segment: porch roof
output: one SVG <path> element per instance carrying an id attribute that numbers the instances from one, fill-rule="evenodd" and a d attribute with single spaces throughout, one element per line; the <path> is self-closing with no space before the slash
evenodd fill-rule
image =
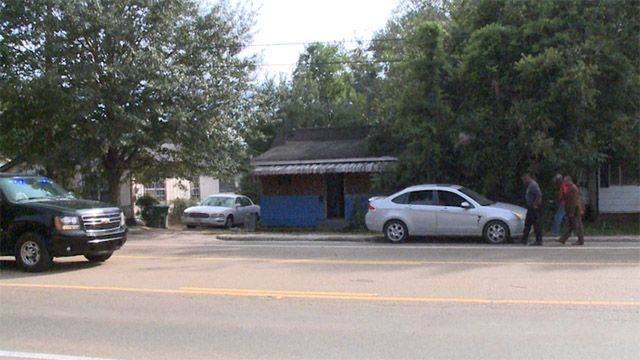
<path id="1" fill-rule="evenodd" d="M 273 175 L 315 174 L 340 173 L 369 173 L 385 171 L 398 160 L 393 157 L 374 157 L 370 158 L 363 158 L 341 159 L 326 160 L 322 159 L 317 160 L 297 161 L 254 162 L 255 167 L 254 174 L 258 176 Z"/>

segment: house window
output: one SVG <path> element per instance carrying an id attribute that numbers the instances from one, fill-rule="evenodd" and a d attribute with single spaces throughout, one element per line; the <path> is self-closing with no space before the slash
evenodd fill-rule
<path id="1" fill-rule="evenodd" d="M 617 161 L 612 161 L 604 164 L 603 163 L 600 169 L 600 187 L 605 188 L 611 186 L 634 185 L 640 185 L 640 169 L 637 165 L 624 163 Z"/>
<path id="2" fill-rule="evenodd" d="M 200 198 L 200 181 L 198 177 L 197 177 L 191 180 L 191 190 L 190 195 L 191 199 L 195 199 L 199 200 Z"/>
<path id="3" fill-rule="evenodd" d="M 145 184 L 144 191 L 145 195 L 151 196 L 158 200 L 162 202 L 166 202 L 166 190 L 165 181 L 160 181 L 156 182 Z"/>
<path id="4" fill-rule="evenodd" d="M 640 185 L 640 167 L 636 162 L 635 166 L 631 165 L 632 166 L 620 166 L 620 185 Z"/>
<path id="5" fill-rule="evenodd" d="M 236 186 L 234 181 L 230 180 L 221 180 L 219 183 L 219 191 L 222 193 L 232 193 L 236 191 Z"/>

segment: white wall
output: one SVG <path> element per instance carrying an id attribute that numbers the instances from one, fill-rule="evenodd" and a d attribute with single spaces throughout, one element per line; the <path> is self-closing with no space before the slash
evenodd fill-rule
<path id="1" fill-rule="evenodd" d="M 119 205 L 123 210 L 127 218 L 131 218 L 134 216 L 133 213 L 134 210 L 132 205 L 131 190 L 132 190 L 131 186 L 131 180 L 128 173 L 125 175 L 125 179 L 120 185 L 120 192 L 119 197 L 120 203 Z"/>
<path id="2" fill-rule="evenodd" d="M 599 188 L 599 213 L 640 213 L 640 185 L 630 185 L 628 186 L 612 186 L 605 188 Z"/>
<path id="3" fill-rule="evenodd" d="M 208 195 L 216 194 L 220 192 L 220 181 L 214 178 L 205 176 L 199 176 L 200 186 L 200 200 L 204 200 Z"/>
<path id="4" fill-rule="evenodd" d="M 166 198 L 167 204 L 178 198 L 189 199 L 191 196 L 192 183 L 188 180 L 173 178 L 164 179 L 165 184 Z M 220 193 L 220 181 L 214 178 L 205 176 L 199 176 L 200 188 L 200 201 L 210 195 Z M 135 183 L 133 184 L 134 196 L 138 198 L 144 195 L 145 189 L 143 184 Z"/>
<path id="5" fill-rule="evenodd" d="M 170 202 L 178 198 L 185 199 L 190 199 L 191 182 L 187 180 L 181 179 L 171 178 L 165 180 L 166 192 L 166 199 L 167 203 L 172 203 Z"/>

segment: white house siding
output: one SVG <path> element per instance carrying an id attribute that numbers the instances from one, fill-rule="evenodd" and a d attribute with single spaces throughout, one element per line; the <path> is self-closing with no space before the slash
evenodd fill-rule
<path id="1" fill-rule="evenodd" d="M 612 186 L 605 188 L 599 188 L 599 213 L 640 213 L 640 185 L 629 185 L 627 186 Z"/>
<path id="2" fill-rule="evenodd" d="M 220 191 L 220 181 L 214 178 L 205 176 L 199 176 L 200 194 L 200 200 L 204 199 L 208 196 L 219 193 Z"/>
<path id="3" fill-rule="evenodd" d="M 167 204 L 178 198 L 185 199 L 190 199 L 191 182 L 183 179 L 170 178 L 165 180 L 166 188 L 166 198 Z"/>

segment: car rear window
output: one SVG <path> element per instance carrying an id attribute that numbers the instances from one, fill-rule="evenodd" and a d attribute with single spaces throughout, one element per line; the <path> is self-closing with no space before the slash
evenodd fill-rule
<path id="1" fill-rule="evenodd" d="M 391 200 L 395 203 L 398 204 L 408 204 L 409 202 L 409 193 L 405 193 L 403 194 L 398 196 Z"/>
<path id="2" fill-rule="evenodd" d="M 421 191 L 415 191 L 410 193 L 409 198 L 409 203 L 412 205 L 436 205 L 435 195 L 435 191 L 431 190 L 425 190 Z"/>

